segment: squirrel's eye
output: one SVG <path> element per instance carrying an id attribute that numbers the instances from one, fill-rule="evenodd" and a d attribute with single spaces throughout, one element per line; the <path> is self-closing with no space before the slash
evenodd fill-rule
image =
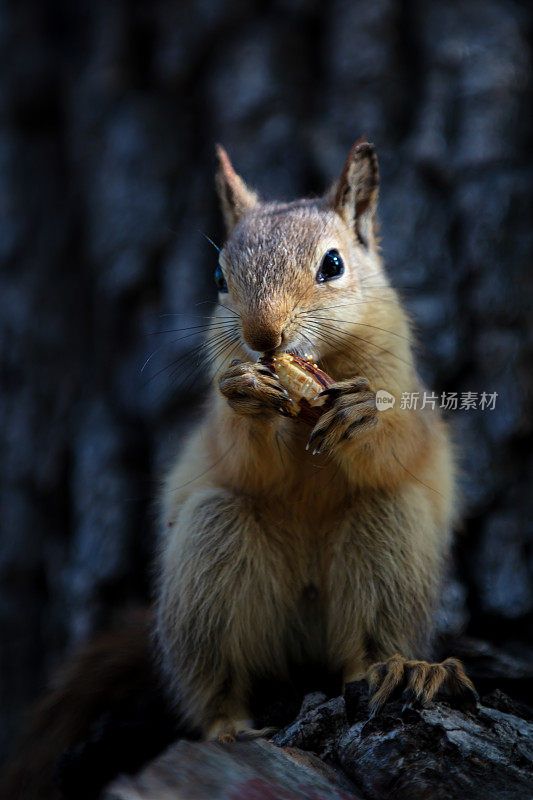
<path id="1" fill-rule="evenodd" d="M 220 266 L 218 266 L 215 271 L 214 275 L 215 283 L 219 292 L 224 293 L 228 293 L 228 287 L 222 270 Z"/>
<path id="2" fill-rule="evenodd" d="M 315 278 L 317 282 L 324 282 L 332 280 L 341 276 L 344 272 L 344 264 L 339 252 L 335 249 L 331 249 L 324 256 L 320 267 Z"/>

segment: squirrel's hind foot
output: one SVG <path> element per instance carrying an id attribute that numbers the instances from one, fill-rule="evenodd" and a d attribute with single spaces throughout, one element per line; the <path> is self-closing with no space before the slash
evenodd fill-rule
<path id="1" fill-rule="evenodd" d="M 269 736 L 276 732 L 277 728 L 273 727 L 264 727 L 259 729 L 253 728 L 250 720 L 234 720 L 226 718 L 219 718 L 212 723 L 207 730 L 206 739 L 217 741 L 223 743 L 233 743 L 237 741 L 246 741 Z"/>
<path id="2" fill-rule="evenodd" d="M 477 706 L 478 696 L 472 683 L 465 673 L 461 662 L 454 658 L 449 658 L 439 663 L 431 663 L 415 660 L 408 660 L 397 654 L 383 662 L 372 665 L 365 676 L 372 692 L 369 704 L 372 716 L 378 712 L 386 702 L 401 693 L 401 698 L 404 702 L 404 708 L 416 703 L 424 705 L 430 702 L 439 693 L 459 701 L 463 707 L 473 709 Z"/>

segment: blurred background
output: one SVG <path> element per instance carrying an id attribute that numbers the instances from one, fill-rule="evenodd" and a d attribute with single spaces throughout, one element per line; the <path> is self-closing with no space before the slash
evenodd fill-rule
<path id="1" fill-rule="evenodd" d="M 0 665 L 2 715 L 0 749 L 4 749 L 25 706 L 38 694 L 54 666 L 94 631 L 110 625 L 119 611 L 148 599 L 159 481 L 203 403 L 202 376 L 181 380 L 199 336 L 162 330 L 194 326 L 215 296 L 212 275 L 218 256 L 202 234 L 220 244 L 223 234 L 213 186 L 214 141 L 225 144 L 238 170 L 268 199 L 320 192 L 339 173 L 350 145 L 364 133 L 377 146 L 382 173 L 381 208 L 383 252 L 391 276 L 416 320 L 421 371 L 436 391 L 498 392 L 495 411 L 460 411 L 450 415 L 461 450 L 464 524 L 457 541 L 455 575 L 448 587 L 440 627 L 451 634 L 463 629 L 508 653 L 530 658 L 533 622 L 532 431 L 529 404 L 532 380 L 531 276 L 533 260 L 532 199 L 532 6 L 510 0 L 329 0 L 280 0 L 270 3 L 161 0 L 21 1 L 0 6 L 0 246 L 1 418 Z"/>

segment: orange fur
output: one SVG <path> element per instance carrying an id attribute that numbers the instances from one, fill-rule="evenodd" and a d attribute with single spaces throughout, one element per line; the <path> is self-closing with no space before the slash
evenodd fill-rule
<path id="1" fill-rule="evenodd" d="M 373 660 L 390 658 L 397 651 L 411 659 L 420 655 L 429 636 L 442 568 L 449 552 L 451 526 L 455 512 L 454 463 L 447 430 L 437 411 L 400 409 L 400 393 L 423 390 L 412 357 L 412 336 L 405 312 L 382 267 L 375 235 L 377 164 L 372 146 L 363 142 L 352 149 L 337 186 L 323 198 L 285 203 L 261 203 L 236 174 L 222 151 L 217 182 L 230 234 L 219 258 L 229 288 L 213 315 L 213 325 L 226 324 L 239 343 L 222 351 L 212 366 L 213 384 L 204 417 L 168 476 L 164 492 L 158 611 L 159 638 L 165 668 L 188 715 L 209 735 L 232 736 L 236 728 L 249 727 L 248 694 L 252 677 L 259 672 L 284 675 L 289 661 L 323 658 L 349 680 L 363 676 Z M 333 408 L 317 422 L 311 441 L 320 441 L 320 455 L 304 450 L 311 431 L 280 414 L 284 400 L 255 364 L 266 341 L 273 350 L 307 353 L 338 382 Z M 315 277 L 325 251 L 335 247 L 344 259 L 345 274 L 333 282 L 317 284 Z M 395 409 L 376 412 L 374 391 L 383 388 L 397 396 Z M 316 587 L 317 598 L 311 609 L 304 598 L 308 585 Z M 403 673 L 398 665 L 398 676 L 386 680 L 395 685 Z M 436 672 L 428 691 L 441 680 Z"/>

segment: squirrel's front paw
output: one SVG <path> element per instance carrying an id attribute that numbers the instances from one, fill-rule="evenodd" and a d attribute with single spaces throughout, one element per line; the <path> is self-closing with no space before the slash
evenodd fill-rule
<path id="1" fill-rule="evenodd" d="M 246 363 L 234 361 L 229 368 L 222 376 L 219 381 L 219 388 L 221 392 L 227 399 L 229 404 L 237 413 L 245 415 L 262 415 L 274 413 L 279 413 L 290 416 L 289 408 L 292 402 L 288 392 L 281 385 L 276 377 L 266 367 L 259 363 Z"/>
<path id="2" fill-rule="evenodd" d="M 320 394 L 331 397 L 332 403 L 332 408 L 323 414 L 316 425 L 308 441 L 307 449 L 312 449 L 313 454 L 332 450 L 336 446 L 341 443 L 355 440 L 375 428 L 378 422 L 376 402 L 376 395 L 365 378 L 358 377 L 336 383 Z"/>

